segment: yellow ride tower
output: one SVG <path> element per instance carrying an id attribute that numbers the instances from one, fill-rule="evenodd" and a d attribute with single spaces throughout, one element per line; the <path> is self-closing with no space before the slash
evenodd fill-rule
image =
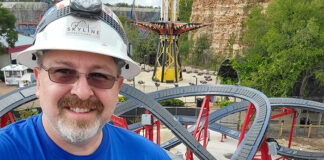
<path id="1" fill-rule="evenodd" d="M 155 62 L 154 70 L 152 80 L 157 81 L 164 83 L 176 83 L 182 80 L 181 64 L 179 52 L 178 37 L 179 39 L 180 34 L 187 32 L 191 30 L 197 29 L 208 25 L 209 24 L 193 23 L 184 23 L 178 22 L 179 18 L 179 0 L 162 0 L 161 7 L 160 17 L 160 21 L 156 22 L 139 22 L 133 23 L 138 27 L 149 30 L 160 35 L 160 38 L 156 55 Z"/>

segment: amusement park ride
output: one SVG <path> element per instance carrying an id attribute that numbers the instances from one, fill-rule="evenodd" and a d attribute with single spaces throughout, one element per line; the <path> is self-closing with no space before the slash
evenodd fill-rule
<path id="1" fill-rule="evenodd" d="M 161 0 L 160 21 L 156 22 L 134 22 L 134 26 L 135 25 L 143 29 L 145 29 L 157 34 L 159 34 L 160 38 L 158 45 L 158 49 L 156 54 L 154 70 L 152 80 L 161 82 L 172 83 L 176 83 L 183 79 L 181 69 L 181 61 L 179 53 L 179 43 L 178 45 L 179 36 L 183 33 L 206 26 L 209 24 L 193 23 L 185 23 L 177 22 L 179 19 L 179 0 Z"/>

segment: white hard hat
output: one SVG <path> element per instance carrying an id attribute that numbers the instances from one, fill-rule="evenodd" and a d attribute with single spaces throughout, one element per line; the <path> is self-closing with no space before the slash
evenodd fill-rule
<path id="1" fill-rule="evenodd" d="M 37 28 L 37 32 L 35 41 L 33 45 L 20 53 L 17 57 L 18 62 L 30 68 L 33 68 L 37 66 L 36 58 L 34 54 L 38 51 L 47 50 L 69 50 L 90 52 L 110 56 L 124 60 L 126 64 L 121 71 L 121 76 L 127 79 L 131 79 L 140 73 L 140 67 L 130 58 L 131 54 L 131 48 L 128 42 L 126 35 L 118 18 L 107 6 L 103 5 L 100 0 L 66 0 L 60 2 L 48 10 L 39 24 Z"/>

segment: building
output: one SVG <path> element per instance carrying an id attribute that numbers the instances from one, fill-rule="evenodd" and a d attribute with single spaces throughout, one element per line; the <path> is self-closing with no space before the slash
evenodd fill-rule
<path id="1" fill-rule="evenodd" d="M 7 85 L 19 85 L 21 79 L 26 73 L 27 75 L 27 67 L 23 65 L 13 64 L 11 64 L 5 67 L 1 68 L 1 70 L 4 74 L 4 78 L 6 86 Z"/>
<path id="2" fill-rule="evenodd" d="M 25 50 L 26 49 L 32 45 L 34 41 L 34 38 L 32 37 L 26 36 L 22 34 L 18 34 L 18 39 L 15 44 L 15 46 L 14 48 L 10 48 L 4 37 L 0 37 L 0 43 L 3 44 L 4 47 L 8 48 L 6 52 L 4 54 L 0 54 L 0 68 L 2 68 L 11 64 L 15 64 L 17 63 L 16 60 L 17 54 L 21 51 Z"/>

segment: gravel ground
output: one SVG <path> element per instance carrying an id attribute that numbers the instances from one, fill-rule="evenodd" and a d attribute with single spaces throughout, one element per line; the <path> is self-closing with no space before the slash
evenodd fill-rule
<path id="1" fill-rule="evenodd" d="M 1 96 L 17 89 L 19 87 L 15 86 L 11 86 L 7 85 L 3 82 L 0 82 L 0 96 Z"/>

